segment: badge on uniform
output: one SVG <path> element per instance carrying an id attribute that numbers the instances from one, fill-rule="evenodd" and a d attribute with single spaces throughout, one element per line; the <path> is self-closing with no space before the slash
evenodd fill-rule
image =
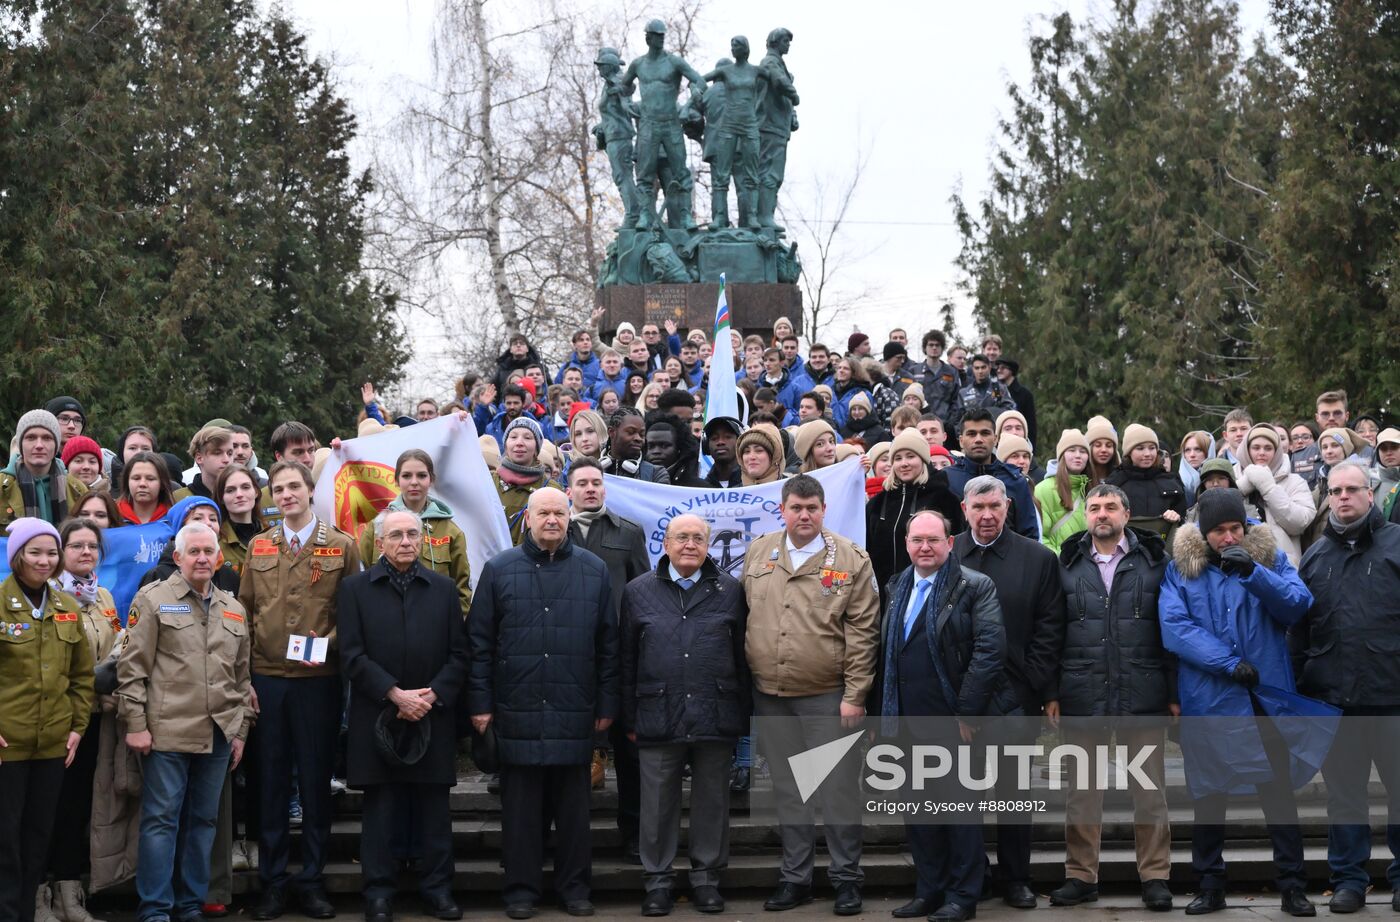
<path id="1" fill-rule="evenodd" d="M 253 556 L 276 556 L 279 552 L 277 543 L 269 539 L 256 539 L 253 544 L 249 553 Z"/>
<path id="2" fill-rule="evenodd" d="M 192 613 L 192 607 L 187 603 L 181 604 L 161 604 L 159 607 L 159 613 Z"/>
<path id="3" fill-rule="evenodd" d="M 452 536 L 448 535 L 435 538 L 433 537 L 427 537 L 427 543 L 431 546 L 441 546 L 449 544 Z"/>
<path id="4" fill-rule="evenodd" d="M 24 631 L 29 629 L 31 625 L 24 623 L 4 623 L 0 628 L 6 636 L 15 637 L 21 635 Z"/>
<path id="5" fill-rule="evenodd" d="M 53 621 L 57 623 L 77 622 L 79 620 L 77 612 L 57 612 L 53 617 Z"/>
<path id="6" fill-rule="evenodd" d="M 232 620 L 241 623 L 245 620 L 243 615 L 227 610 L 225 610 L 221 616 L 225 619 Z"/>

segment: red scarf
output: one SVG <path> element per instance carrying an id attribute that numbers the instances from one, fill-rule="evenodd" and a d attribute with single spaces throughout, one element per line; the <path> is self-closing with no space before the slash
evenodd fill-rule
<path id="1" fill-rule="evenodd" d="M 128 524 L 140 525 L 162 518 L 168 511 L 169 507 L 162 503 L 158 503 L 151 518 L 144 521 L 137 514 L 127 499 L 120 499 L 117 503 L 119 513 Z"/>

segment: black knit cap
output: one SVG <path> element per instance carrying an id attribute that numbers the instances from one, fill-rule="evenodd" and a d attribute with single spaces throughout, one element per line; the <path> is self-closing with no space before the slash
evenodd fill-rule
<path id="1" fill-rule="evenodd" d="M 1246 522 L 1246 514 L 1243 496 L 1239 490 L 1232 488 L 1221 488 L 1202 491 L 1198 503 L 1198 521 L 1201 534 L 1207 534 L 1222 523 L 1237 521 L 1243 526 Z"/>
<path id="2" fill-rule="evenodd" d="M 891 341 L 886 343 L 883 349 L 883 357 L 886 362 L 897 355 L 903 355 L 907 356 L 907 350 L 905 346 L 899 343 Z"/>
<path id="3" fill-rule="evenodd" d="M 60 396 L 51 400 L 46 404 L 45 409 L 56 417 L 63 412 L 76 412 L 83 420 L 86 426 L 86 411 L 76 398 L 69 396 Z"/>

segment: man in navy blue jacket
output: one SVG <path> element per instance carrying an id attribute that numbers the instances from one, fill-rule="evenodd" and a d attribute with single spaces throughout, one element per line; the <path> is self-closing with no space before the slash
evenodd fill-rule
<path id="1" fill-rule="evenodd" d="M 995 429 L 992 413 L 984 408 L 966 412 L 959 440 L 963 456 L 946 470 L 950 488 L 961 500 L 967 481 L 978 476 L 991 474 L 1004 484 L 1011 508 L 1007 518 L 1016 533 L 1036 540 L 1040 538 L 1039 518 L 1033 500 L 1029 483 L 1021 472 L 997 460 L 994 455 Z"/>

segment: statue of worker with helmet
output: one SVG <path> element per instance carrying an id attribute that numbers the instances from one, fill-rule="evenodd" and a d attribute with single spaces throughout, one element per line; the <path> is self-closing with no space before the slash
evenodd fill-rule
<path id="1" fill-rule="evenodd" d="M 623 89 L 619 76 L 622 69 L 621 56 L 615 48 L 602 47 L 594 62 L 604 86 L 598 104 L 601 120 L 592 130 L 599 149 L 606 152 L 610 165 L 612 178 L 620 193 L 625 210 L 623 226 L 629 228 L 637 226 L 640 200 L 634 178 L 633 120 L 638 116 L 636 105 Z"/>
<path id="2" fill-rule="evenodd" d="M 653 20 L 646 25 L 647 53 L 629 64 L 620 81 L 623 94 L 630 98 L 634 86 L 640 85 L 640 101 L 636 148 L 636 186 L 641 208 L 636 225 L 637 229 L 648 229 L 658 224 L 655 201 L 657 187 L 662 181 L 658 167 L 659 154 L 664 150 L 672 185 L 681 188 L 688 186 L 690 178 L 677 102 L 682 76 L 688 81 L 692 96 L 704 90 L 705 82 L 700 74 L 683 59 L 664 50 L 665 24 L 659 20 Z M 683 213 L 681 224 L 688 229 L 696 228 L 687 194 L 680 206 Z"/>

